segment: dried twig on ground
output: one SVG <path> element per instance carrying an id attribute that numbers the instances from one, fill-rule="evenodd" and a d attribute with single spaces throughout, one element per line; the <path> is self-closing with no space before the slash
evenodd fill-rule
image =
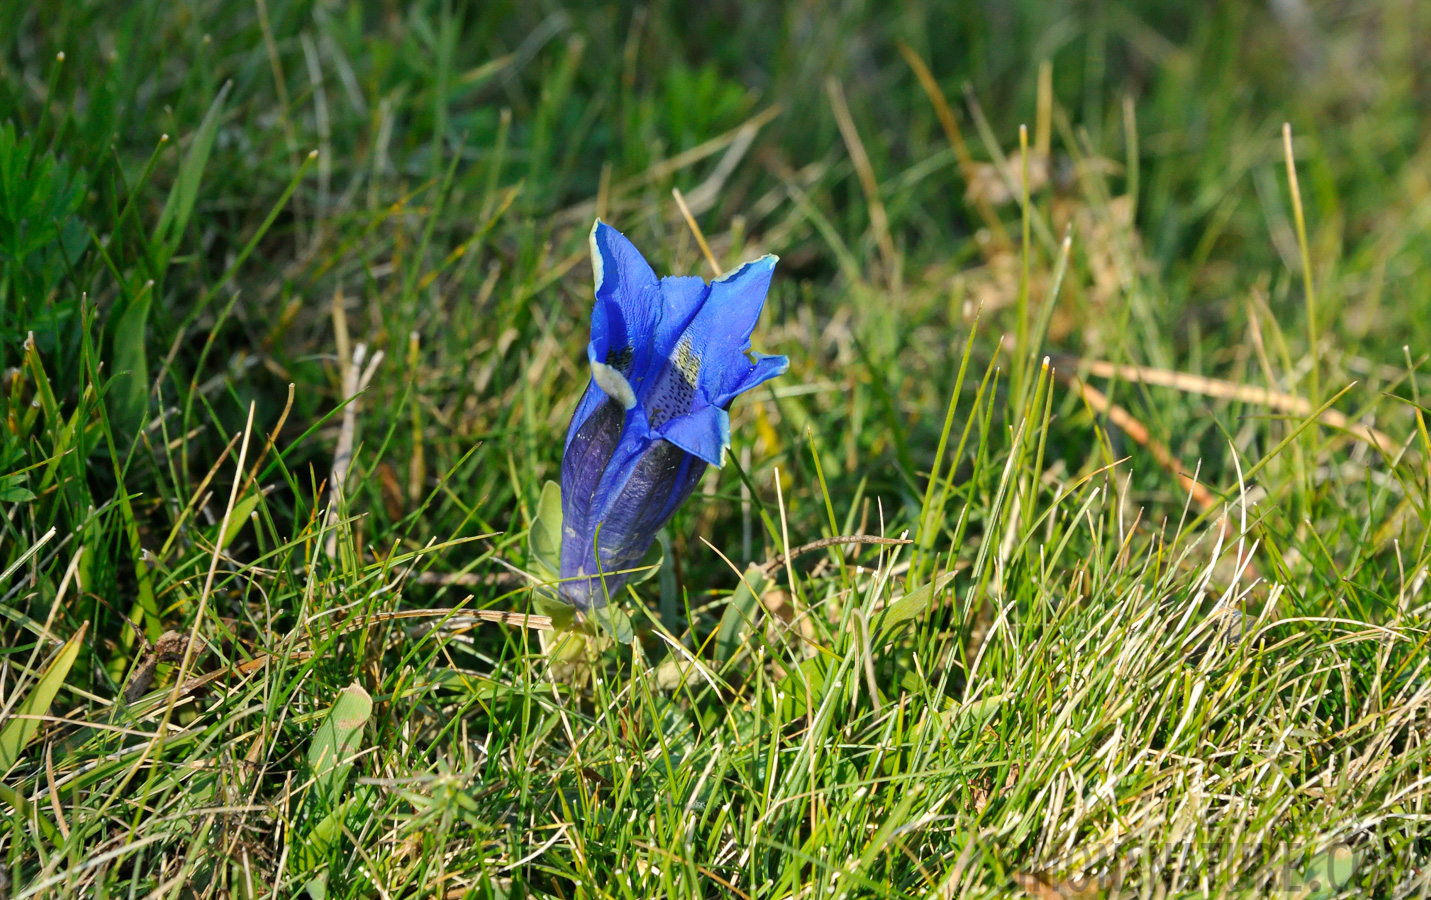
<path id="1" fill-rule="evenodd" d="M 165 632 L 148 651 L 133 671 L 123 690 L 123 698 L 126 703 L 133 703 L 148 690 L 153 681 L 159 662 L 176 662 L 182 659 L 188 644 L 188 635 L 171 630 Z M 207 648 L 201 637 L 196 637 L 196 653 L 201 653 Z"/>

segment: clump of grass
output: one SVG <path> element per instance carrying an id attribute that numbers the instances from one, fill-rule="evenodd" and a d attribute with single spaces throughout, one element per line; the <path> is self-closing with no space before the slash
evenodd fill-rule
<path id="1" fill-rule="evenodd" d="M 1421 60 L 1404 38 L 1428 23 L 1416 4 L 1390 4 L 1335 22 L 1275 18 L 1255 3 L 1170 11 L 1154 3 L 1059 21 L 1040 3 L 986 21 L 915 3 L 892 15 L 749 10 L 734 25 L 704 13 L 383 8 L 225 2 L 0 10 L 0 289 L 3 537 L 0 541 L 0 894 L 7 896 L 843 896 L 1386 895 L 1424 894 L 1428 857 L 1428 464 L 1424 207 Z M 662 271 L 697 272 L 773 250 L 783 259 L 759 345 L 791 356 L 792 373 L 735 409 L 731 460 L 667 529 L 663 570 L 623 598 L 638 638 L 570 665 L 550 662 L 529 620 L 526 543 L 578 389 L 590 291 L 584 233 L 597 213 L 639 236 Z"/>

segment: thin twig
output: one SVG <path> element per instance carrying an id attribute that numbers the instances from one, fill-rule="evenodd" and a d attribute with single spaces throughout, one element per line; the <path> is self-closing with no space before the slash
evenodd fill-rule
<path id="1" fill-rule="evenodd" d="M 470 587 L 492 585 L 518 585 L 527 583 L 527 579 L 520 575 L 508 572 L 482 573 L 442 573 L 424 572 L 415 574 L 410 580 L 414 583 L 424 585 Z"/>

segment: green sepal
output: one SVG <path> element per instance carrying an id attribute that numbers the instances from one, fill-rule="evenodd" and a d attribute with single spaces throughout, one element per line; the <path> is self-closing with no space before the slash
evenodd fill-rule
<path id="1" fill-rule="evenodd" d="M 533 592 L 532 603 L 533 609 L 539 614 L 549 616 L 552 621 L 553 628 L 559 631 L 564 631 L 571 628 L 575 618 L 576 611 L 574 606 L 559 599 L 552 586 L 543 585 L 535 588 Z"/>
<path id="2" fill-rule="evenodd" d="M 660 542 L 654 542 L 641 561 L 629 577 L 627 583 L 631 585 L 635 585 L 643 583 L 658 573 L 664 562 L 664 550 Z"/>
<path id="3" fill-rule="evenodd" d="M 624 644 L 631 644 L 634 640 L 634 629 L 628 616 L 619 607 L 609 604 L 602 607 L 591 610 L 587 615 L 590 620 L 594 622 L 608 635 L 617 641 Z"/>
<path id="4" fill-rule="evenodd" d="M 549 479 L 543 486 L 536 513 L 528 532 L 529 570 L 544 583 L 533 588 L 532 607 L 537 613 L 549 616 L 556 631 L 567 631 L 577 624 L 576 607 L 561 600 L 554 583 L 559 581 L 563 518 L 560 485 Z M 634 639 L 634 629 L 628 616 L 618 608 L 609 604 L 582 617 L 595 623 L 600 630 L 621 643 L 631 643 Z M 635 585 L 644 582 L 659 571 L 664 561 L 663 548 L 656 542 L 644 556 L 637 571 L 632 573 L 627 583 Z"/>

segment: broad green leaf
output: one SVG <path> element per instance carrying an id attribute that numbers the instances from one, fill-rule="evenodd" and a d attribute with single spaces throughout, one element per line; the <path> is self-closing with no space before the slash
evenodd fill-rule
<path id="1" fill-rule="evenodd" d="M 759 604 L 759 592 L 764 589 L 766 581 L 759 566 L 752 564 L 746 571 L 739 585 L 731 595 L 718 627 L 715 650 L 715 659 L 723 663 L 733 658 L 743 643 L 749 629 L 753 625 Z"/>
<path id="2" fill-rule="evenodd" d="M 932 582 L 905 594 L 891 603 L 873 617 L 883 633 L 887 633 L 899 625 L 915 618 L 932 607 L 935 599 L 953 579 L 955 573 L 949 572 L 938 577 Z"/>
<path id="3" fill-rule="evenodd" d="M 7 772 L 19 758 L 23 748 L 35 737 L 41 723 L 38 718 L 47 714 L 53 701 L 76 659 L 88 626 L 87 621 L 54 655 L 36 684 L 15 710 L 14 715 L 0 727 L 0 773 Z"/>
<path id="4" fill-rule="evenodd" d="M 1357 869 L 1356 853 L 1345 843 L 1339 843 L 1313 856 L 1300 878 L 1301 883 L 1294 886 L 1301 889 L 1303 897 L 1319 898 L 1336 896 L 1345 888 Z"/>
<path id="5" fill-rule="evenodd" d="M 554 580 L 560 571 L 560 555 L 562 540 L 562 512 L 560 487 L 556 482 L 548 480 L 543 486 L 537 514 L 530 529 L 528 542 L 530 557 L 538 568 L 546 570 L 535 573 L 545 580 Z"/>
<path id="6" fill-rule="evenodd" d="M 310 870 L 323 864 L 337 844 L 342 834 L 342 826 L 351 809 L 357 801 L 357 797 L 350 797 L 332 809 L 304 835 L 304 843 L 299 850 L 298 857 L 303 869 Z M 320 887 L 326 891 L 326 873 L 322 873 L 313 880 L 320 882 Z"/>
<path id="7" fill-rule="evenodd" d="M 355 682 L 339 693 L 329 714 L 316 732 L 309 752 L 308 761 L 315 781 L 314 788 L 320 809 L 335 805 L 337 796 L 342 792 L 352 766 L 350 760 L 359 745 L 365 725 L 371 715 L 373 704 L 371 697 L 360 685 Z"/>

